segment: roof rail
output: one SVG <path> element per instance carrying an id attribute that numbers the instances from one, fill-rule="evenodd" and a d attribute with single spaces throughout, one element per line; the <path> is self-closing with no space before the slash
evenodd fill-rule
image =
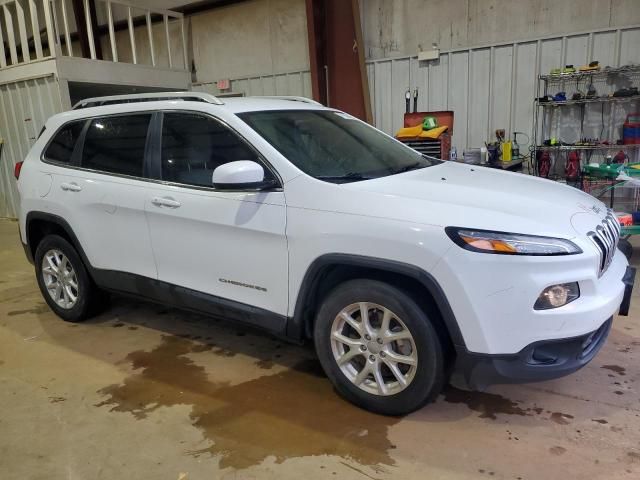
<path id="1" fill-rule="evenodd" d="M 160 92 L 132 94 L 96 97 L 84 99 L 78 102 L 73 106 L 73 110 L 99 106 L 125 103 L 146 102 L 150 101 L 171 100 L 196 101 L 209 103 L 217 105 L 222 105 L 225 103 L 216 97 L 210 94 L 202 92 L 194 92 L 185 91 L 181 92 Z"/>
<path id="2" fill-rule="evenodd" d="M 322 106 L 322 104 L 314 100 L 310 99 L 306 97 L 298 96 L 252 96 L 255 98 L 277 99 L 284 100 L 294 101 L 312 104 Z"/>

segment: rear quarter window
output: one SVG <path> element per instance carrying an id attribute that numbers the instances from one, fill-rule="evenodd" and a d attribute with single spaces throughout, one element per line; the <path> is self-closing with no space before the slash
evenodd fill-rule
<path id="1" fill-rule="evenodd" d="M 47 161 L 64 164 L 70 164 L 74 149 L 84 126 L 86 120 L 81 120 L 68 123 L 58 130 L 45 150 L 44 157 Z"/>
<path id="2" fill-rule="evenodd" d="M 137 177 L 142 177 L 147 134 L 152 114 L 132 114 L 93 119 L 87 130 L 84 140 L 81 163 L 82 167 L 102 172 Z"/>

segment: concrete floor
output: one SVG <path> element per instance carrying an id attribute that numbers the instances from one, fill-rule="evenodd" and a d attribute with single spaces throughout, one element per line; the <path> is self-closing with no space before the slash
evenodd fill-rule
<path id="1" fill-rule="evenodd" d="M 3 479 L 180 479 L 317 478 L 524 479 L 587 478 L 596 479 L 640 479 L 640 287 L 636 291 L 631 317 L 617 318 L 607 345 L 591 364 L 573 376 L 548 383 L 493 387 L 485 393 L 469 393 L 449 387 L 437 402 L 405 418 L 385 418 L 354 408 L 336 396 L 309 348 L 289 345 L 259 333 L 195 315 L 115 297 L 109 311 L 84 324 L 67 324 L 53 315 L 43 301 L 19 243 L 16 222 L 0 221 L 0 474 Z"/>

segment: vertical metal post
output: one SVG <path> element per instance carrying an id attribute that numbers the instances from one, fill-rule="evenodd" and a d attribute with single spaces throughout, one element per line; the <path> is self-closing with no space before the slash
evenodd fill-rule
<path id="1" fill-rule="evenodd" d="M 151 17 L 151 13 L 149 9 L 146 12 L 146 22 L 148 34 L 150 51 L 151 62 L 154 67 L 156 65 L 153 35 Z"/>
<path id="2" fill-rule="evenodd" d="M 186 37 L 185 28 L 184 17 L 183 15 L 180 19 L 181 34 L 182 46 L 184 62 L 184 68 L 185 70 L 189 70 L 188 65 L 187 50 Z"/>
<path id="3" fill-rule="evenodd" d="M 89 0 L 84 0 L 84 14 L 86 25 L 88 41 L 90 52 L 90 59 L 96 59 L 96 51 L 94 38 L 92 25 L 91 18 L 91 12 Z"/>
<path id="4" fill-rule="evenodd" d="M 17 48 L 16 49 L 15 33 L 13 27 L 13 16 L 10 11 L 7 4 L 3 4 L 3 8 L 5 19 L 5 23 L 6 27 L 10 53 L 11 63 L 15 65 L 18 63 Z"/>
<path id="5" fill-rule="evenodd" d="M 14 3 L 16 10 L 16 15 L 17 19 L 20 38 L 22 55 L 24 63 L 30 63 L 30 57 L 28 41 L 26 26 L 24 9 L 19 1 L 15 1 Z"/>
<path id="6" fill-rule="evenodd" d="M 133 64 L 137 64 L 137 56 L 135 39 L 131 7 L 129 6 L 127 9 L 127 15 L 128 27 L 132 52 L 132 60 Z"/>
<path id="7" fill-rule="evenodd" d="M 36 52 L 36 58 L 40 60 L 43 56 L 42 45 L 40 35 L 40 29 L 37 9 L 36 5 L 35 0 L 29 0 L 29 9 L 30 13 L 32 30 L 33 34 L 33 39 Z"/>
<path id="8" fill-rule="evenodd" d="M 45 22 L 49 47 L 49 51 L 50 57 L 54 57 L 62 55 L 61 46 L 59 39 L 60 37 L 60 30 L 58 21 L 57 12 L 53 2 L 56 0 L 42 0 L 45 17 Z"/>
<path id="9" fill-rule="evenodd" d="M 165 31 L 165 35 L 167 50 L 169 68 L 173 68 L 172 56 L 171 51 L 171 46 L 169 30 L 169 26 L 168 15 L 164 13 L 163 18 L 164 25 Z"/>
<path id="10" fill-rule="evenodd" d="M 61 2 L 63 21 L 65 40 L 68 56 L 73 56 L 73 49 L 70 37 L 69 24 L 67 11 L 66 6 L 66 2 L 63 0 Z M 46 2 L 47 0 L 43 0 Z"/>
<path id="11" fill-rule="evenodd" d="M 113 62 L 118 62 L 118 57 L 116 41 L 114 27 L 112 6 L 111 2 L 107 0 L 106 4 L 107 8 L 107 16 L 109 37 L 111 48 L 112 54 L 112 58 Z"/>
<path id="12" fill-rule="evenodd" d="M 6 61 L 6 53 L 4 45 L 4 40 L 2 31 L 2 27 L 0 24 L 0 68 L 3 68 L 7 66 Z"/>

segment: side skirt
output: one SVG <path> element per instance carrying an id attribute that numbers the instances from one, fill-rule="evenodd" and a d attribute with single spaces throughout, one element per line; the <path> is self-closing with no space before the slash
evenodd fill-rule
<path id="1" fill-rule="evenodd" d="M 196 312 L 226 320 L 235 321 L 270 331 L 279 336 L 284 336 L 287 329 L 288 317 L 263 309 L 231 300 L 182 287 L 146 277 L 124 272 L 90 268 L 91 276 L 99 287 L 113 292 L 132 296 L 177 308 Z"/>

